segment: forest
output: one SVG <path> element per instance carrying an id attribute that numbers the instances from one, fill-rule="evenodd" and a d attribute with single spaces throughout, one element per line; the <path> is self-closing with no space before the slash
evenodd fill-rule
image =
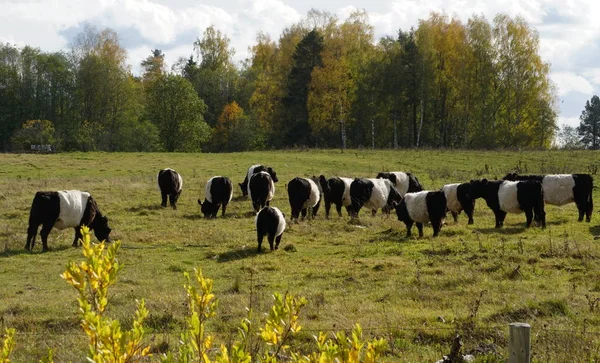
<path id="1" fill-rule="evenodd" d="M 333 14 L 313 9 L 299 22 L 284 29 L 277 39 L 259 32 L 246 60 L 236 63 L 229 38 L 212 25 L 190 47 L 190 55 L 168 67 L 161 49 L 155 49 L 142 62 L 140 75 L 133 74 L 127 53 L 115 31 L 88 26 L 71 41 L 70 49 L 49 53 L 33 47 L 0 43 L 0 151 L 28 151 L 32 145 L 51 145 L 55 151 L 142 151 L 215 152 L 296 148 L 410 148 L 414 147 L 480 149 L 507 148 L 550 148 L 557 131 L 556 89 L 549 77 L 550 65 L 540 57 L 538 33 L 521 18 L 498 13 L 492 21 L 475 14 L 466 22 L 437 12 L 420 21 L 415 28 L 398 30 L 397 34 L 376 39 L 366 11 L 355 11 L 346 19 L 339 19 Z"/>

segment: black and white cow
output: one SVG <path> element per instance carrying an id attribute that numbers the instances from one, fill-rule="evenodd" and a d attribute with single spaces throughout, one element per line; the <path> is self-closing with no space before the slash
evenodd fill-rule
<path id="1" fill-rule="evenodd" d="M 329 218 L 331 204 L 335 204 L 337 212 L 340 217 L 343 215 L 341 209 L 343 205 L 350 215 L 351 202 L 350 193 L 350 186 L 353 180 L 351 178 L 337 177 L 333 177 L 327 180 L 325 176 L 321 175 L 319 178 L 319 182 L 323 191 L 323 194 L 325 202 L 325 208 L 326 218 Z"/>
<path id="2" fill-rule="evenodd" d="M 519 175 L 516 173 L 509 173 L 502 179 L 511 181 L 524 180 L 537 180 L 541 182 L 544 190 L 544 198 L 546 203 L 559 206 L 574 202 L 576 203 L 578 209 L 579 215 L 578 221 L 583 221 L 584 213 L 586 217 L 586 222 L 590 222 L 593 210 L 593 201 L 592 197 L 593 191 L 593 177 L 588 174 L 565 174 L 543 175 Z"/>
<path id="3" fill-rule="evenodd" d="M 182 190 L 183 182 L 181 175 L 174 170 L 169 168 L 165 168 L 167 169 L 160 170 L 157 176 L 158 186 L 161 193 L 162 200 L 161 205 L 163 208 L 166 207 L 167 201 L 167 197 L 169 198 L 169 202 L 173 209 L 176 209 L 176 204 Z"/>
<path id="4" fill-rule="evenodd" d="M 441 190 L 445 193 L 447 204 L 447 210 L 451 212 L 455 223 L 457 222 L 458 214 L 464 210 L 468 217 L 468 223 L 469 225 L 474 223 L 473 218 L 473 214 L 475 206 L 475 200 L 472 196 L 471 189 L 471 183 L 455 183 L 444 185 Z"/>
<path id="5" fill-rule="evenodd" d="M 263 171 L 258 173 L 251 175 L 250 179 L 248 183 L 248 190 L 249 194 L 255 213 L 264 207 L 268 206 L 274 195 L 275 191 L 275 187 L 274 182 L 272 178 L 268 172 Z"/>
<path id="6" fill-rule="evenodd" d="M 318 210 L 320 206 L 322 190 L 320 185 L 315 177 L 311 178 L 304 178 L 296 177 L 287 184 L 288 197 L 291 209 L 291 219 L 297 221 L 301 212 L 303 220 L 307 216 L 308 208 L 312 208 L 312 217 L 314 218 L 317 214 Z"/>
<path id="7" fill-rule="evenodd" d="M 389 210 L 395 207 L 402 199 L 402 197 L 389 179 L 377 179 L 357 178 L 350 184 L 351 212 L 354 217 L 357 217 L 360 210 L 363 206 L 372 209 L 372 215 L 375 215 L 377 210 L 384 207 Z"/>
<path id="8" fill-rule="evenodd" d="M 444 219 L 446 214 L 446 198 L 443 191 L 419 191 L 421 192 L 406 193 L 401 202 L 395 207 L 397 216 L 399 220 L 405 223 L 407 230 L 406 237 L 410 237 L 413 224 L 415 222 L 419 233 L 419 237 L 423 237 L 423 223 L 431 222 L 434 237 L 438 236 Z"/>
<path id="9" fill-rule="evenodd" d="M 201 211 L 206 218 L 216 218 L 219 208 L 222 208 L 222 216 L 224 216 L 226 211 L 227 205 L 231 201 L 233 193 L 233 188 L 231 180 L 229 178 L 221 176 L 216 176 L 209 179 L 205 187 L 205 199 L 203 204 L 199 198 L 197 203 L 201 206 Z"/>
<path id="10" fill-rule="evenodd" d="M 258 245 L 257 251 L 262 252 L 262 242 L 265 235 L 266 235 L 270 246 L 270 250 L 278 249 L 278 247 L 281 241 L 282 235 L 286 227 L 285 215 L 277 208 L 273 207 L 265 207 L 260 210 L 255 219 Z"/>
<path id="11" fill-rule="evenodd" d="M 471 181 L 471 190 L 473 198 L 481 198 L 485 199 L 488 206 L 495 214 L 496 223 L 495 227 L 498 228 L 502 227 L 507 213 L 520 213 L 525 212 L 527 221 L 525 227 L 531 227 L 532 218 L 544 228 L 546 225 L 544 203 L 544 192 L 541 184 L 538 180 L 516 181 L 503 181 L 501 180 L 489 181 L 485 179 Z"/>
<path id="12" fill-rule="evenodd" d="M 65 191 L 43 191 L 37 192 L 33 200 L 30 212 L 27 241 L 25 247 L 26 250 L 31 251 L 34 247 L 38 226 L 43 225 L 40 234 L 43 246 L 43 252 L 48 251 L 47 238 L 53 227 L 62 230 L 68 228 L 74 228 L 75 232 L 73 246 L 77 247 L 81 236 L 81 226 L 85 225 L 95 232 L 96 237 L 101 241 L 105 240 L 110 242 L 110 237 L 111 229 L 108 224 L 108 218 L 102 215 L 95 201 L 89 193 L 77 190 L 69 190 Z"/>
<path id="13" fill-rule="evenodd" d="M 384 178 L 390 180 L 394 185 L 400 194 L 402 197 L 407 193 L 417 192 L 423 190 L 423 188 L 416 177 L 412 173 L 400 172 L 379 172 L 376 178 Z"/>
<path id="14" fill-rule="evenodd" d="M 262 171 L 269 173 L 274 183 L 279 182 L 275 170 L 271 167 L 267 167 L 263 165 L 258 164 L 250 167 L 247 172 L 245 178 L 243 182 L 238 184 L 242 192 L 243 196 L 248 196 L 248 184 L 251 176 Z"/>

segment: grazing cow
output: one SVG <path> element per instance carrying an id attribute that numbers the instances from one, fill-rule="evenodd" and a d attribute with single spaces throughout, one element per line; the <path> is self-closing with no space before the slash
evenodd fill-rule
<path id="1" fill-rule="evenodd" d="M 416 177 L 412 173 L 398 172 L 379 172 L 376 178 L 382 178 L 390 180 L 394 185 L 402 197 L 407 193 L 423 191 L 423 188 Z"/>
<path id="2" fill-rule="evenodd" d="M 173 209 L 176 209 L 176 204 L 182 190 L 183 182 L 181 175 L 174 170 L 169 168 L 159 171 L 158 176 L 157 175 L 158 186 L 161 192 L 162 201 L 161 204 L 162 208 L 166 207 L 167 199 L 167 195 L 170 203 Z"/>
<path id="3" fill-rule="evenodd" d="M 226 211 L 227 205 L 231 201 L 233 193 L 233 188 L 231 180 L 228 177 L 216 176 L 208 180 L 205 189 L 205 199 L 203 204 L 199 198 L 198 203 L 201 207 L 201 211 L 206 218 L 216 218 L 219 209 L 222 205 L 222 216 L 224 216 Z"/>
<path id="4" fill-rule="evenodd" d="M 242 192 L 243 196 L 248 196 L 248 184 L 251 176 L 262 171 L 269 173 L 274 183 L 279 182 L 275 170 L 271 167 L 267 167 L 263 165 L 253 165 L 248 169 L 247 173 L 243 182 L 238 184 Z"/>
<path id="5" fill-rule="evenodd" d="M 351 207 L 351 212 L 354 217 L 357 217 L 363 205 L 372 210 L 372 215 L 374 216 L 377 210 L 384 207 L 389 210 L 401 201 L 402 197 L 393 185 L 391 181 L 387 179 L 377 179 L 355 178 L 350 187 Z"/>
<path id="6" fill-rule="evenodd" d="M 66 191 L 44 191 L 37 192 L 33 200 L 30 212 L 27 241 L 25 247 L 26 250 L 31 251 L 34 247 L 38 226 L 43 225 L 40 234 L 43 246 L 43 252 L 48 251 L 47 239 L 49 234 L 53 227 L 62 230 L 68 228 L 74 228 L 75 232 L 73 246 L 77 248 L 79 241 L 82 237 L 80 229 L 82 225 L 86 225 L 89 229 L 94 231 L 97 238 L 101 241 L 105 240 L 110 242 L 110 235 L 111 229 L 108 224 L 108 218 L 102 215 L 95 201 L 89 193 L 76 190 L 70 190 Z"/>
<path id="7" fill-rule="evenodd" d="M 337 212 L 340 217 L 342 216 L 341 208 L 344 206 L 350 215 L 351 200 L 350 195 L 350 186 L 353 180 L 351 178 L 333 177 L 328 180 L 323 174 L 319 178 L 319 182 L 323 191 L 325 206 L 326 218 L 329 218 L 331 204 L 335 204 Z"/>
<path id="8" fill-rule="evenodd" d="M 273 180 L 269 173 L 263 171 L 253 175 L 250 177 L 250 181 L 248 183 L 248 190 L 249 194 L 255 213 L 264 207 L 268 206 L 274 195 L 275 191 L 274 181 Z"/>
<path id="9" fill-rule="evenodd" d="M 541 182 L 543 187 L 545 203 L 560 206 L 573 202 L 575 202 L 578 209 L 579 215 L 578 221 L 583 221 L 584 213 L 586 217 L 586 222 L 590 222 L 593 210 L 593 201 L 592 197 L 593 191 L 593 177 L 588 174 L 565 174 L 543 175 L 519 175 L 516 173 L 509 173 L 502 179 L 511 181 L 526 180 L 537 180 Z"/>
<path id="10" fill-rule="evenodd" d="M 255 221 L 258 245 L 257 251 L 260 253 L 262 250 L 261 246 L 264 237 L 266 234 L 270 246 L 270 250 L 278 249 L 278 247 L 281 241 L 282 235 L 286 227 L 285 215 L 278 208 L 272 207 L 263 207 L 256 216 Z"/>
<path id="11" fill-rule="evenodd" d="M 312 217 L 314 218 L 316 215 L 320 205 L 322 190 L 316 178 L 302 178 L 296 177 L 289 182 L 287 188 L 289 201 L 291 208 L 291 218 L 297 222 L 298 218 L 301 212 L 303 220 L 306 217 L 308 208 L 312 208 Z"/>
<path id="12" fill-rule="evenodd" d="M 502 227 L 507 213 L 520 213 L 525 212 L 527 220 L 526 227 L 530 227 L 533 217 L 544 229 L 546 225 L 544 205 L 544 192 L 541 184 L 538 180 L 516 181 L 501 181 L 503 180 L 489 181 L 485 179 L 479 180 L 472 180 L 471 184 L 472 198 L 484 198 L 488 206 L 494 212 L 496 221 L 496 228 Z"/>
<path id="13" fill-rule="evenodd" d="M 423 237 L 423 223 L 431 222 L 434 237 L 438 236 L 441 227 L 446 214 L 446 198 L 443 191 L 421 191 L 419 192 L 409 193 L 405 194 L 403 200 L 395 207 L 398 220 L 402 221 L 406 224 L 407 232 L 406 237 L 410 237 L 413 223 L 415 222 L 419 233 L 419 237 Z"/>
<path id="14" fill-rule="evenodd" d="M 468 223 L 469 225 L 474 223 L 473 219 L 473 215 L 475 204 L 475 200 L 472 196 L 471 189 L 471 183 L 456 183 L 444 185 L 441 190 L 445 193 L 447 204 L 447 210 L 451 212 L 455 223 L 457 222 L 457 218 L 461 211 L 464 210 L 468 217 Z"/>

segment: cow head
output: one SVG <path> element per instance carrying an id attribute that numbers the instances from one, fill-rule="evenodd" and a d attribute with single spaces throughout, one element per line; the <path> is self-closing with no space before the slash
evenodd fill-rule
<path id="1" fill-rule="evenodd" d="M 106 216 L 102 216 L 97 220 L 93 222 L 95 222 L 94 227 L 94 231 L 97 238 L 100 241 L 113 242 L 110 238 L 111 229 L 108 224 L 108 219 Z"/>
<path id="2" fill-rule="evenodd" d="M 211 218 L 216 217 L 216 215 L 220 206 L 210 202 L 206 199 L 203 204 L 199 198 L 197 201 L 200 206 L 201 213 L 204 214 L 205 219 L 206 218 Z"/>
<path id="3" fill-rule="evenodd" d="M 271 177 L 274 183 L 279 181 L 278 180 L 275 170 L 271 167 L 268 167 L 267 170 L 267 172 Z"/>
<path id="4" fill-rule="evenodd" d="M 509 173 L 505 176 L 504 176 L 503 180 L 514 181 L 518 180 L 518 174 L 514 172 L 513 173 Z"/>
<path id="5" fill-rule="evenodd" d="M 330 188 L 327 180 L 325 176 L 324 175 L 320 175 L 318 179 L 318 181 L 320 185 L 322 190 L 326 195 L 330 192 Z"/>
<path id="6" fill-rule="evenodd" d="M 471 197 L 474 199 L 483 197 L 486 195 L 488 187 L 488 180 L 484 178 L 485 179 L 476 180 L 472 180 L 470 181 L 470 185 Z"/>
<path id="7" fill-rule="evenodd" d="M 243 183 L 238 183 L 238 184 L 240 187 L 242 194 L 244 197 L 248 195 L 247 186 L 247 184 L 242 182 Z"/>

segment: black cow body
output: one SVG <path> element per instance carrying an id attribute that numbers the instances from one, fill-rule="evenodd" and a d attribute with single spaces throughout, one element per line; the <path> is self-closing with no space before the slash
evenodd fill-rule
<path id="1" fill-rule="evenodd" d="M 258 164 L 259 165 L 254 165 L 249 168 L 246 174 L 243 182 L 238 184 L 240 187 L 243 196 L 248 196 L 248 184 L 251 177 L 253 175 L 263 171 L 269 173 L 274 183 L 279 182 L 275 171 L 273 168 Z"/>
<path id="2" fill-rule="evenodd" d="M 389 210 L 395 207 L 402 199 L 402 197 L 393 185 L 391 181 L 387 179 L 375 179 L 357 178 L 350 184 L 351 211 L 353 216 L 357 217 L 360 210 L 364 205 L 372 210 L 372 215 L 375 215 L 377 210 L 384 207 Z"/>
<path id="3" fill-rule="evenodd" d="M 248 189 L 250 198 L 251 198 L 254 211 L 257 212 L 264 207 L 268 206 L 274 195 L 275 189 L 274 182 L 271 177 L 269 173 L 265 172 L 259 172 L 259 173 L 252 175 L 248 184 L 249 188 Z"/>
<path id="4" fill-rule="evenodd" d="M 289 201 L 291 209 L 292 220 L 298 220 L 300 213 L 302 214 L 302 218 L 306 217 L 308 212 L 308 208 L 311 208 L 313 218 L 316 216 L 320 205 L 322 190 L 317 179 L 314 177 L 310 179 L 296 177 L 289 182 L 287 188 Z"/>
<path id="5" fill-rule="evenodd" d="M 203 203 L 198 198 L 198 203 L 201 207 L 201 211 L 206 218 L 216 218 L 219 209 L 222 208 L 222 216 L 224 216 L 226 211 L 227 205 L 232 200 L 233 188 L 231 180 L 228 177 L 216 176 L 208 180 L 205 189 L 205 199 Z"/>
<path id="6" fill-rule="evenodd" d="M 341 218 L 342 215 L 341 207 L 345 207 L 349 215 L 351 214 L 350 210 L 351 206 L 350 190 L 350 186 L 353 180 L 351 178 L 333 177 L 327 180 L 325 176 L 321 175 L 319 178 L 319 183 L 322 189 L 325 202 L 325 208 L 326 218 L 329 218 L 331 205 L 334 204 L 337 212 Z"/>
<path id="7" fill-rule="evenodd" d="M 413 223 L 416 223 L 419 234 L 419 237 L 423 237 L 423 223 L 431 222 L 434 237 L 438 236 L 444 219 L 446 214 L 446 198 L 443 191 L 421 191 L 413 193 L 407 193 L 402 200 L 396 207 L 396 213 L 399 220 L 405 223 L 407 230 L 406 238 L 411 236 L 411 230 Z"/>
<path id="8" fill-rule="evenodd" d="M 75 232 L 73 246 L 77 247 L 81 236 L 81 226 L 85 225 L 95 232 L 96 237 L 101 241 L 105 240 L 110 242 L 109 234 L 112 231 L 108 225 L 108 218 L 102 215 L 95 201 L 88 192 L 74 191 L 63 191 L 55 192 L 51 191 L 37 192 L 33 200 L 29 218 L 28 234 L 25 249 L 31 251 L 34 247 L 38 226 L 43 225 L 40 234 L 43 246 L 43 252 L 48 251 L 47 239 L 50 232 L 54 227 L 59 229 L 74 228 Z"/>
<path id="9" fill-rule="evenodd" d="M 575 201 L 579 214 L 578 221 L 583 221 L 584 214 L 586 217 L 586 222 L 590 222 L 593 210 L 593 177 L 588 174 L 562 174 L 540 175 L 519 175 L 515 173 L 510 173 L 504 177 L 504 180 L 509 180 L 513 181 L 520 180 L 536 180 L 541 182 L 544 190 L 544 198 L 546 203 L 554 205 L 561 206 Z"/>
<path id="10" fill-rule="evenodd" d="M 525 227 L 530 227 L 533 219 L 543 227 L 544 229 L 546 225 L 544 203 L 544 195 L 542 184 L 536 180 L 518 181 L 488 181 L 487 179 L 480 180 L 471 180 L 471 189 L 473 198 L 483 198 L 490 209 L 494 212 L 496 221 L 496 228 L 502 227 L 507 213 L 518 213 L 525 212 L 527 221 Z"/>
<path id="11" fill-rule="evenodd" d="M 265 207 L 260 210 L 255 219 L 258 245 L 257 251 L 262 252 L 262 242 L 265 236 L 267 236 L 271 250 L 277 249 L 281 241 L 283 233 L 286 227 L 286 223 L 284 215 L 278 208 L 270 207 Z"/>
<path id="12" fill-rule="evenodd" d="M 161 205 L 163 208 L 166 207 L 167 197 L 169 198 L 169 202 L 173 209 L 176 209 L 176 204 L 182 190 L 182 185 L 183 183 L 181 175 L 174 170 L 169 168 L 159 171 L 157 178 L 162 200 Z"/>
<path id="13" fill-rule="evenodd" d="M 473 214 L 475 206 L 475 200 L 472 196 L 471 189 L 471 183 L 456 183 L 454 184 L 448 184 L 443 186 L 442 189 L 445 195 L 447 202 L 447 210 L 451 212 L 455 223 L 457 222 L 459 213 L 464 210 L 468 217 L 468 224 L 473 224 Z"/>

